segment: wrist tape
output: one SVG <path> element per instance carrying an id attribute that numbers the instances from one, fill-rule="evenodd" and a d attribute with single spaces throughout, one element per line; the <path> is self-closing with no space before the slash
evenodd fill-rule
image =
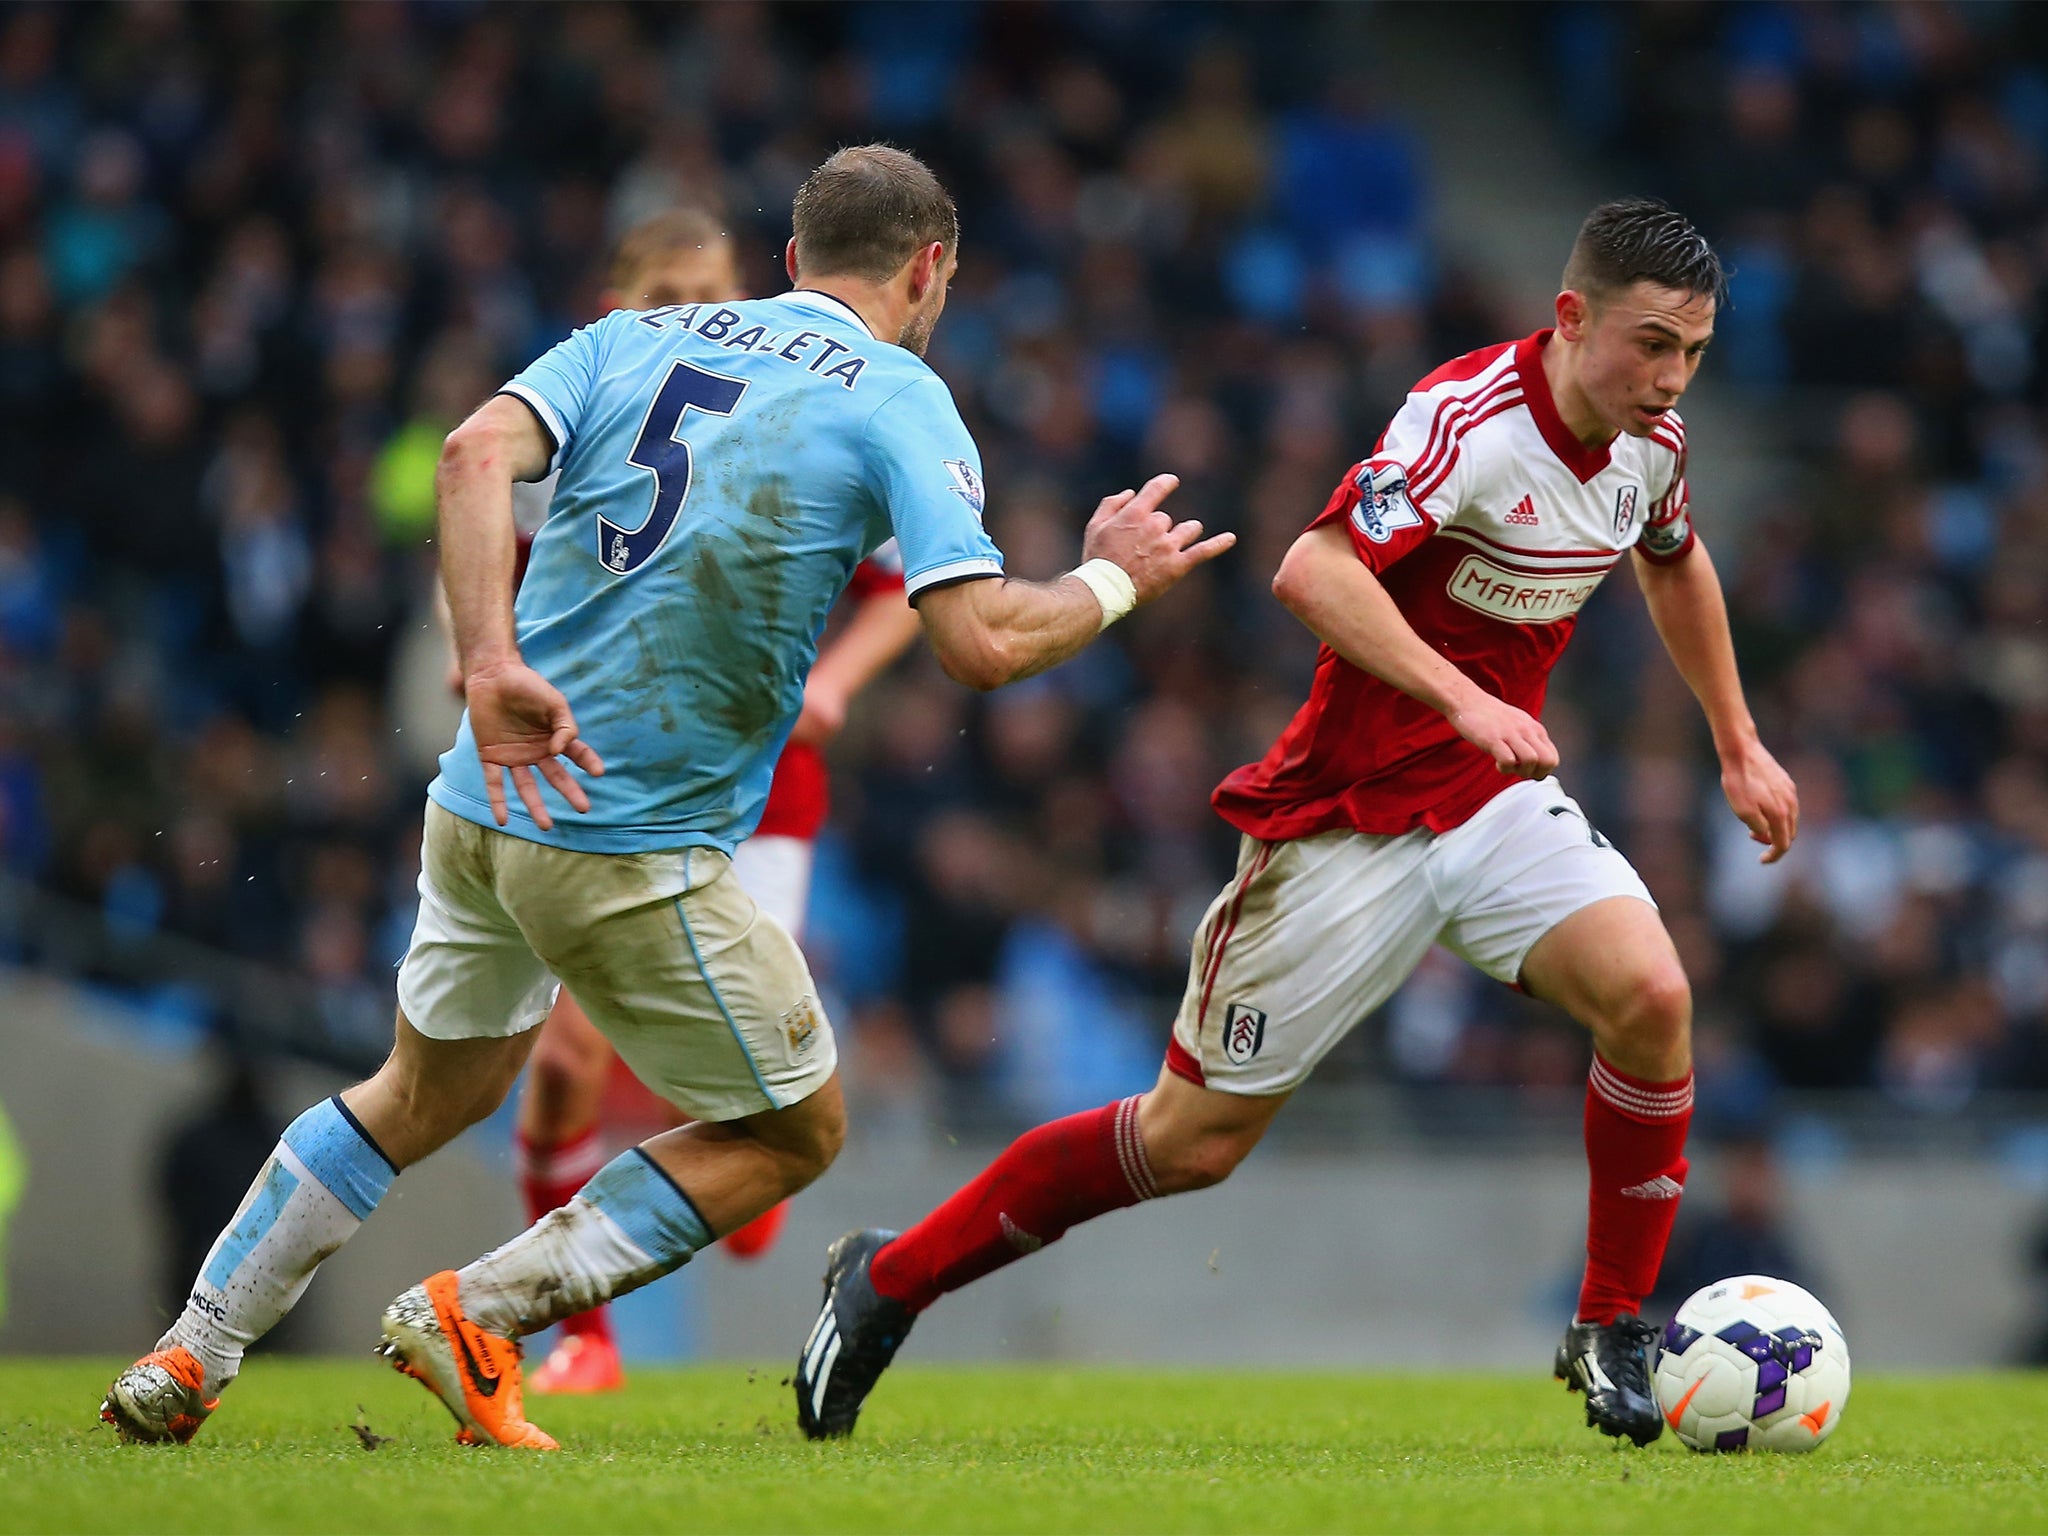
<path id="1" fill-rule="evenodd" d="M 1100 629 L 1105 629 L 1132 611 L 1136 604 L 1136 590 L 1132 579 L 1120 566 L 1106 559 L 1096 558 L 1085 562 L 1070 573 L 1088 587 L 1098 600 L 1102 611 Z"/>

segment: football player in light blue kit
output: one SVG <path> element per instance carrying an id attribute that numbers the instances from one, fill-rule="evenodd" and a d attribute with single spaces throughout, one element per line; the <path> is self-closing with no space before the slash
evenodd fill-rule
<path id="1" fill-rule="evenodd" d="M 1048 668 L 1233 542 L 1158 510 L 1177 482 L 1165 475 L 1099 503 L 1077 569 L 1048 584 L 1009 580 L 983 527 L 980 459 L 943 383 L 921 362 L 955 262 L 957 223 L 950 198 L 917 159 L 881 145 L 840 150 L 797 195 L 788 263 L 795 290 L 772 299 L 611 314 L 550 350 L 448 437 L 437 478 L 443 571 L 469 710 L 429 792 L 416 933 L 399 976 L 395 1049 L 375 1077 L 308 1111 L 287 1130 L 157 1349 L 115 1379 L 101 1413 L 131 1440 L 189 1440 L 260 1337 L 377 1204 L 395 1175 L 495 1109 L 517 1077 L 560 980 L 641 1077 L 695 1119 L 610 1162 L 569 1202 L 490 1255 L 407 1290 L 384 1313 L 384 1354 L 439 1395 L 469 1440 L 552 1449 L 523 1413 L 516 1338 L 650 1282 L 820 1175 L 845 1137 L 833 1039 L 798 947 L 730 878 L 730 854 L 756 823 L 827 612 L 864 553 L 895 536 L 910 596 L 943 667 L 958 681 L 988 689 Z M 514 609 L 512 483 L 562 473 Z"/>

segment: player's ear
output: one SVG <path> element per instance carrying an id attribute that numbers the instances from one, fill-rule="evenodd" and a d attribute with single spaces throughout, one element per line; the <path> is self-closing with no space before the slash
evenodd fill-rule
<path id="1" fill-rule="evenodd" d="M 1591 307 L 1585 296 L 1576 290 L 1567 289 L 1558 294 L 1555 301 L 1556 329 L 1558 334 L 1568 341 L 1577 342 L 1582 339 L 1591 317 Z"/>
<path id="2" fill-rule="evenodd" d="M 909 262 L 910 279 L 909 296 L 913 303 L 921 302 L 942 277 L 946 253 L 944 243 L 933 241 L 915 252 Z"/>
<path id="3" fill-rule="evenodd" d="M 797 242 L 793 236 L 787 243 L 785 250 L 785 269 L 790 280 L 794 285 L 798 280 Z"/>

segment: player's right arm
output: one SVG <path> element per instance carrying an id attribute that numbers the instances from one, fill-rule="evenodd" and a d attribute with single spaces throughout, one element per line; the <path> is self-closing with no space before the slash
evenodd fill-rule
<path id="1" fill-rule="evenodd" d="M 960 683 L 986 691 L 1037 674 L 1074 656 L 1110 623 L 1174 585 L 1189 571 L 1233 546 L 1234 534 L 1204 537 L 1199 522 L 1176 523 L 1159 508 L 1179 483 L 1173 475 L 1154 476 L 1140 490 L 1120 492 L 1100 502 L 1083 538 L 1084 565 L 1049 583 L 1006 578 L 1001 553 L 983 528 L 984 493 L 978 453 L 943 382 L 929 374 L 901 388 L 872 413 L 862 434 L 869 485 L 891 521 L 903 562 L 906 591 L 945 672 Z"/>
<path id="2" fill-rule="evenodd" d="M 510 499 L 513 480 L 539 480 L 559 450 L 533 409 L 521 399 L 500 394 L 488 401 L 447 437 L 435 475 L 442 576 L 468 709 L 494 817 L 501 826 L 508 822 L 503 776 L 509 767 L 515 788 L 538 827 L 553 825 L 533 779 L 534 768 L 579 812 L 589 810 L 588 797 L 558 760 L 565 755 L 593 776 L 604 772 L 600 758 L 577 734 L 576 722 L 563 695 L 521 660 L 513 624 L 513 576 L 517 544 Z"/>
<path id="3" fill-rule="evenodd" d="M 1086 578 L 1071 572 L 1047 584 L 1000 577 L 970 580 L 925 591 L 917 606 L 929 640 L 949 677 L 985 691 L 1037 674 L 1077 654 L 1126 608 L 1115 612 Z M 1180 482 L 1173 475 L 1159 475 L 1137 491 L 1123 491 L 1100 502 L 1084 536 L 1084 562 L 1105 561 L 1124 573 L 1130 584 L 1133 608 L 1163 593 L 1195 567 L 1231 548 L 1236 539 L 1229 532 L 1203 539 L 1200 522 L 1176 523 L 1159 508 Z"/>
<path id="4" fill-rule="evenodd" d="M 1441 713 L 1461 737 L 1490 754 L 1500 771 L 1534 779 L 1546 777 L 1557 768 L 1558 754 L 1540 720 L 1490 694 L 1417 634 L 1373 571 L 1359 557 L 1343 524 L 1320 522 L 1296 539 L 1271 584 L 1276 598 L 1345 661 L 1378 678 Z"/>

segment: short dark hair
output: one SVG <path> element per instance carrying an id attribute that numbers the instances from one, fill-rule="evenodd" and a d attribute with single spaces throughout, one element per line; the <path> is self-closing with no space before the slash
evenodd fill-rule
<path id="1" fill-rule="evenodd" d="M 622 291 L 632 288 L 641 277 L 680 251 L 703 248 L 731 241 L 722 221 L 705 209 L 680 206 L 655 215 L 632 227 L 617 243 L 610 266 L 610 286 Z"/>
<path id="2" fill-rule="evenodd" d="M 792 214 L 798 267 L 806 276 L 851 275 L 879 282 L 892 277 L 915 251 L 935 241 L 951 249 L 958 243 L 958 220 L 954 203 L 930 170 L 913 155 L 883 143 L 841 148 L 814 171 L 797 191 Z"/>
<path id="3" fill-rule="evenodd" d="M 1711 299 L 1718 309 L 1725 307 L 1729 289 L 1726 272 L 1711 245 L 1683 216 L 1659 200 L 1645 198 L 1626 198 L 1607 202 L 1594 209 L 1581 226 L 1562 276 L 1563 288 L 1581 292 L 1596 304 L 1641 280 Z"/>

